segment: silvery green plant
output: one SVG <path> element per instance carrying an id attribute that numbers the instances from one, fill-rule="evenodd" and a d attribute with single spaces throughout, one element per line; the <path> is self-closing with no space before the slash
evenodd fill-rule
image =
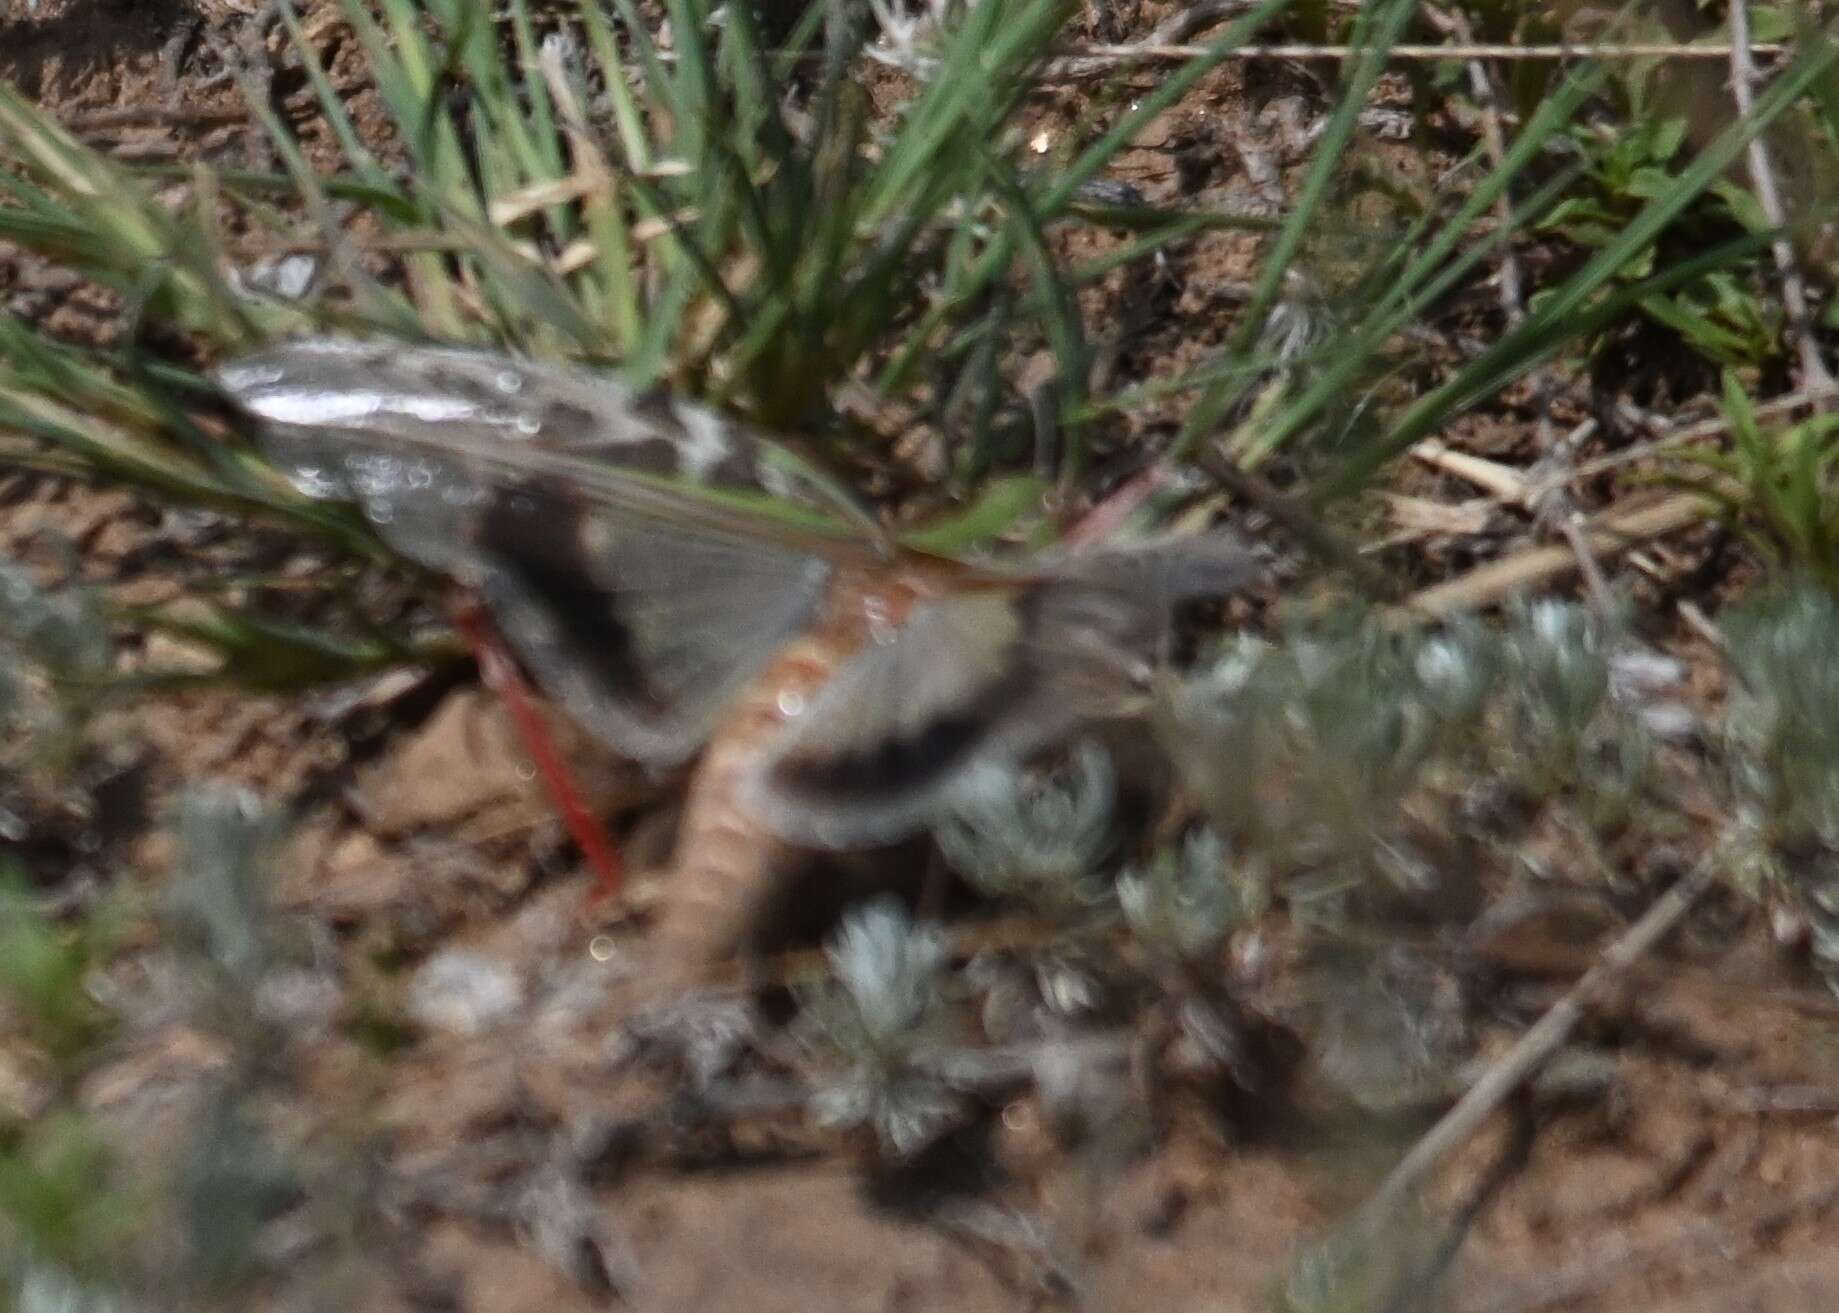
<path id="1" fill-rule="evenodd" d="M 246 1093 L 229 1084 L 213 1092 L 191 1129 L 191 1142 L 179 1159 L 174 1185 L 187 1242 L 186 1275 L 206 1290 L 228 1290 L 257 1275 L 263 1266 L 260 1244 L 269 1222 L 282 1210 L 299 1199 L 302 1183 L 296 1168 L 257 1119 Z"/>
<path id="2" fill-rule="evenodd" d="M 1412 658 L 1415 688 L 1438 735 L 1440 748 L 1446 750 L 1468 744 L 1500 686 L 1500 644 L 1472 616 L 1461 616 L 1416 643 Z"/>
<path id="3" fill-rule="evenodd" d="M 110 667 L 111 646 L 98 602 L 90 589 L 74 586 L 51 590 L 40 587 L 23 567 L 14 562 L 0 561 L 0 641 L 62 678 L 98 677 Z"/>
<path id="4" fill-rule="evenodd" d="M 1101 865 L 1110 848 L 1116 799 L 1116 771 L 1106 750 L 1089 742 L 1078 745 L 1066 769 L 1046 776 L 1031 776 L 1012 767 L 991 765 L 974 774 L 950 814 L 934 828 L 939 847 L 954 868 L 981 891 L 992 896 L 1021 900 L 1060 916 L 1083 914 L 1104 903 L 1108 895 L 1100 876 Z"/>
<path id="5" fill-rule="evenodd" d="M 1310 1047 L 1317 1070 L 1349 1097 L 1370 1111 L 1391 1112 L 1448 1097 L 1456 1082 L 1455 1073 L 1472 1040 L 1462 1010 L 1462 991 L 1453 974 L 1441 971 L 1432 959 L 1400 943 L 1369 950 L 1351 945 L 1330 946 L 1313 954 L 1302 970 L 1309 996 L 1316 1000 Z"/>
<path id="6" fill-rule="evenodd" d="M 265 883 L 269 860 L 284 831 L 285 819 L 244 789 L 203 786 L 186 791 L 176 806 L 174 821 L 179 843 L 179 857 L 167 898 L 167 916 L 175 928 L 200 955 L 219 979 L 246 1000 L 277 960 Z"/>
<path id="7" fill-rule="evenodd" d="M 1229 867 L 1230 856 L 1225 844 L 1212 829 L 1204 826 L 1189 832 L 1178 845 L 1163 846 L 1143 866 L 1128 868 L 1118 881 L 1118 896 L 1125 920 L 1135 936 L 1153 950 L 1177 961 L 1199 961 L 1217 950 L 1230 932 L 1256 912 L 1257 893 L 1234 882 Z"/>
<path id="8" fill-rule="evenodd" d="M 1165 687 L 1156 715 L 1160 738 L 1217 828 L 1243 852 L 1308 868 L 1339 886 L 1375 873 L 1414 884 L 1425 876 L 1401 834 L 1404 803 L 1440 760 L 1473 735 L 1493 683 L 1488 649 L 1475 630 L 1454 628 L 1428 640 L 1355 618 L 1331 626 L 1295 627 L 1274 644 L 1240 636 L 1230 639 L 1212 664 Z"/>
<path id="9" fill-rule="evenodd" d="M 883 1147 L 900 1156 L 912 1154 L 954 1123 L 961 1112 L 958 1100 L 940 1080 L 916 1064 L 915 1057 L 945 1041 L 948 1026 L 943 997 L 948 956 L 947 940 L 937 925 L 914 924 L 902 906 L 892 899 L 878 899 L 850 913 L 825 951 L 835 975 L 835 984 L 807 999 L 803 1023 L 811 1037 L 847 1060 L 849 1070 L 815 1094 L 812 1107 L 820 1122 L 836 1128 L 870 1127 Z"/>
<path id="10" fill-rule="evenodd" d="M 1616 661 L 1628 647 L 1619 622 L 1571 601 L 1546 598 L 1515 605 L 1502 644 L 1506 679 L 1504 742 L 1516 753 L 1508 769 L 1529 792 L 1541 797 L 1572 786 L 1600 820 L 1615 818 L 1642 786 L 1651 758 L 1651 740 L 1633 706 L 1614 697 Z"/>
<path id="11" fill-rule="evenodd" d="M 1277 750 L 1273 671 L 1281 655 L 1277 646 L 1246 632 L 1228 635 L 1214 658 L 1184 678 L 1166 677 L 1160 682 L 1152 713 L 1157 736 L 1186 785 L 1222 832 L 1250 849 L 1262 849 L 1273 839 L 1271 779 L 1264 771 Z"/>
<path id="12" fill-rule="evenodd" d="M 1808 915 L 1812 953 L 1835 989 L 1839 989 L 1839 665 L 1832 656 L 1839 648 L 1839 601 L 1808 580 L 1763 595 L 1736 613 L 1727 625 L 1730 660 L 1736 673 L 1726 710 L 1724 733 L 1732 786 L 1739 808 L 1737 831 L 1745 869 L 1761 883 L 1772 882 L 1792 892 Z"/>
<path id="13" fill-rule="evenodd" d="M 1406 791 L 1417 781 L 1435 743 L 1434 728 L 1419 690 L 1410 640 L 1366 622 L 1316 638 L 1305 636 L 1289 644 L 1282 712 L 1292 735 L 1293 768 L 1301 796 L 1318 819 L 1308 842 L 1358 862 L 1380 848 Z"/>
<path id="14" fill-rule="evenodd" d="M 47 767 L 64 761 L 75 748 L 86 716 L 112 667 L 113 648 L 100 606 L 92 590 L 75 585 L 51 590 L 40 586 L 20 564 L 0 559 L 0 741 L 14 746 L 0 755 L 0 769 L 41 776 Z"/>
<path id="15" fill-rule="evenodd" d="M 1839 646 L 1839 601 L 1809 582 L 1763 596 L 1737 613 L 1727 625 L 1730 660 L 1738 677 L 1730 692 L 1724 727 L 1736 791 L 1745 803 L 1761 811 L 1773 843 L 1793 845 L 1810 842 L 1839 848 L 1839 663 L 1832 659 Z"/>
<path id="16" fill-rule="evenodd" d="M 1512 674 L 1509 703 L 1517 728 L 1531 733 L 1541 740 L 1567 744 L 1581 739 L 1608 701 L 1609 692 L 1608 636 L 1598 618 L 1581 605 L 1550 597 L 1515 605 L 1505 651 Z"/>
<path id="17" fill-rule="evenodd" d="M 61 1268 L 40 1262 L 25 1261 L 0 1286 L 6 1297 L 0 1303 L 18 1313 L 133 1313 L 138 1307 L 119 1292 L 102 1287 L 83 1283 Z"/>

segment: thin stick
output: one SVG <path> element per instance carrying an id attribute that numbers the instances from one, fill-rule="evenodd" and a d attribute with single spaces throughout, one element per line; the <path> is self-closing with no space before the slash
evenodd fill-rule
<path id="1" fill-rule="evenodd" d="M 1721 415 L 1698 422 L 1545 477 L 1531 477 L 1524 495 L 1534 499 L 1548 491 L 1617 469 L 1654 454 L 1690 444 L 1700 439 L 1719 436 L 1729 430 L 1729 419 Z M 1800 390 L 1759 404 L 1755 407 L 1757 419 L 1774 419 L 1814 405 L 1818 398 L 1809 390 Z"/>
<path id="2" fill-rule="evenodd" d="M 1440 617 L 1487 606 L 1508 595 L 1571 573 L 1579 567 L 1578 556 L 1570 545 L 1539 547 L 1477 568 L 1454 579 L 1424 589 L 1413 595 L 1401 610 L 1412 616 Z M 1589 549 L 1600 556 L 1625 549 L 1633 544 L 1700 522 L 1709 512 L 1709 503 L 1698 493 L 1684 493 L 1651 504 L 1598 517 L 1584 531 Z"/>
<path id="3" fill-rule="evenodd" d="M 1411 61 L 1494 59 L 1527 61 L 1581 59 L 1729 59 L 1732 47 L 1727 44 L 1648 43 L 1523 45 L 1499 43 L 1464 44 L 1399 44 L 1386 51 L 1388 59 Z M 1057 71 L 1061 63 L 1076 60 L 1103 61 L 1113 66 L 1135 62 L 1179 62 L 1218 54 L 1201 45 L 1145 42 L 1119 45 L 1092 44 L 1074 48 L 1064 59 L 1047 65 L 1049 76 Z M 1274 44 L 1239 47 L 1225 55 L 1234 60 L 1349 60 L 1365 55 L 1364 47 L 1344 45 Z M 1785 44 L 1752 44 L 1752 55 L 1777 55 L 1787 52 Z"/>
<path id="4" fill-rule="evenodd" d="M 1492 166 L 1499 168 L 1507 153 L 1502 125 L 1501 97 L 1491 70 L 1482 58 L 1471 58 L 1465 62 L 1472 93 L 1481 109 L 1483 142 Z M 1509 326 L 1517 326 L 1524 316 L 1523 282 L 1518 258 L 1512 244 L 1503 245 L 1500 291 L 1503 310 Z M 1461 43 L 1472 45 L 1472 29 L 1466 14 L 1458 10 L 1443 20 Z M 1501 228 L 1509 228 L 1512 221 L 1512 205 L 1504 190 L 1494 208 Z"/>
<path id="5" fill-rule="evenodd" d="M 1584 517 L 1576 511 L 1567 509 L 1560 512 L 1557 526 L 1574 556 L 1585 583 L 1593 608 L 1601 618 L 1607 620 L 1613 615 L 1614 599 L 1608 581 L 1584 532 Z"/>
<path id="6" fill-rule="evenodd" d="M 1503 503 L 1522 504 L 1528 500 L 1528 477 L 1521 470 L 1505 464 L 1452 449 L 1438 439 L 1425 439 L 1412 446 L 1410 453 L 1414 458 L 1474 485 Z"/>
<path id="7" fill-rule="evenodd" d="M 1831 393 L 1836 385 L 1821 356 L 1812 330 L 1804 284 L 1793 247 L 1787 236 L 1778 236 L 1770 246 L 1780 281 L 1789 329 L 1798 347 L 1803 387 L 1818 393 Z M 1731 83 L 1740 119 L 1751 117 L 1757 77 L 1751 42 L 1747 0 L 1732 0 L 1729 6 Z M 1757 132 L 1748 145 L 1748 168 L 1760 206 L 1772 228 L 1786 228 L 1786 216 L 1765 135 Z"/>
<path id="8" fill-rule="evenodd" d="M 1448 1153 L 1466 1140 L 1498 1106 L 1562 1046 L 1597 996 L 1660 941 L 1710 886 L 1719 868 L 1715 853 L 1709 854 L 1661 895 L 1641 918 L 1605 950 L 1597 962 L 1467 1092 L 1394 1167 L 1365 1206 L 1371 1215 L 1384 1215 L 1397 1206 Z"/>

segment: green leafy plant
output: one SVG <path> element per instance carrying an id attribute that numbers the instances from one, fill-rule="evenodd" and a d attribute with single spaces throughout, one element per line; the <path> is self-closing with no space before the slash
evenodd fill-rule
<path id="1" fill-rule="evenodd" d="M 1590 194 L 1569 196 L 1557 203 L 1536 225 L 1541 230 L 1560 233 L 1582 246 L 1601 248 L 1610 244 L 1643 205 L 1668 192 L 1676 182 L 1671 167 L 1679 158 L 1685 143 L 1688 123 L 1683 116 L 1662 117 L 1635 109 L 1628 122 L 1576 125 L 1567 134 L 1586 162 L 1581 183 L 1591 188 Z M 1625 264 L 1618 275 L 1626 281 L 1649 277 L 1654 271 L 1656 248 L 1652 243 Z"/>
<path id="2" fill-rule="evenodd" d="M 1806 30 L 1796 55 L 1756 98 L 1751 116 L 1732 122 L 1659 185 L 1612 230 L 1584 263 L 1533 297 L 1525 317 L 1432 389 L 1339 446 L 1312 493 L 1321 502 L 1357 491 L 1384 463 L 1464 410 L 1653 301 L 1693 287 L 1712 273 L 1742 270 L 1766 249 L 1771 235 L 1751 230 L 1657 266 L 1650 276 L 1626 283 L 1622 276 L 1725 175 L 1754 138 L 1810 97 L 1819 100 L 1839 47 L 1824 31 Z M 1308 374 L 1306 384 L 1262 426 L 1252 456 L 1271 450 L 1319 422 L 1342 402 L 1348 388 L 1373 375 L 1388 335 L 1424 311 L 1502 243 L 1550 213 L 1564 198 L 1573 176 L 1560 171 L 1514 204 L 1511 220 L 1471 246 L 1462 245 L 1470 229 L 1574 123 L 1603 80 L 1604 70 L 1582 64 L 1557 86 L 1509 144 L 1503 157 L 1440 223 L 1427 219 L 1371 271 L 1384 289 L 1336 345 L 1331 359 Z M 1823 211 L 1815 203 L 1798 219 L 1812 223 Z"/>
<path id="3" fill-rule="evenodd" d="M 1558 233 L 1582 247 L 1600 249 L 1609 245 L 1640 209 L 1677 188 L 1687 130 L 1684 116 L 1664 116 L 1635 97 L 1614 124 L 1577 125 L 1569 135 L 1585 162 L 1584 193 L 1562 199 L 1538 225 L 1541 231 Z M 1759 251 L 1734 268 L 1713 272 L 1694 284 L 1641 297 L 1636 304 L 1642 314 L 1676 332 L 1691 349 L 1724 365 L 1758 365 L 1781 354 L 1780 320 L 1763 290 L 1763 256 Z M 1684 251 L 1700 249 L 1741 231 L 1764 232 L 1770 228 L 1753 196 L 1726 177 L 1713 182 L 1695 203 L 1622 267 L 1615 281 L 1628 285 L 1653 277 L 1662 246 Z"/>
<path id="4" fill-rule="evenodd" d="M 109 1018 L 90 992 L 89 977 L 107 951 L 112 932 L 103 917 L 93 916 L 67 926 L 55 923 L 41 911 L 35 896 L 15 872 L 0 872 L 0 997 L 30 1039 L 60 1065 L 75 1063 L 106 1031 Z"/>
<path id="5" fill-rule="evenodd" d="M 0 1149 L 0 1235 L 7 1242 L 0 1245 L 0 1267 L 13 1282 L 66 1286 L 75 1291 L 90 1282 L 106 1284 L 116 1273 L 122 1243 L 128 1235 L 135 1215 L 130 1189 L 121 1177 L 112 1152 L 88 1122 L 72 1113 L 48 1118 Z"/>
<path id="6" fill-rule="evenodd" d="M 1771 431 L 1764 429 L 1748 394 L 1734 374 L 1727 371 L 1723 383 L 1723 407 L 1731 439 L 1729 452 L 1692 451 L 1681 457 L 1703 473 L 1679 475 L 1678 482 L 1703 494 L 1760 548 L 1784 566 L 1810 572 L 1831 586 L 1839 585 L 1839 453 L 1839 417 L 1821 413 Z"/>

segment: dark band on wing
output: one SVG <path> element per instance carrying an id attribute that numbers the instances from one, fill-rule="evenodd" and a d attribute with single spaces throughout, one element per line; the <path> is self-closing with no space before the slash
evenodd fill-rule
<path id="1" fill-rule="evenodd" d="M 986 744 L 994 728 L 1026 693 L 1030 682 L 1019 662 L 959 706 L 944 708 L 917 733 L 883 740 L 860 751 L 834 756 L 788 755 L 773 763 L 768 776 L 772 788 L 789 800 L 818 809 L 825 805 L 871 806 L 935 786 L 947 776 L 965 767 Z"/>
<path id="2" fill-rule="evenodd" d="M 917 732 L 885 738 L 852 751 L 830 754 L 788 752 L 773 763 L 766 774 L 769 785 L 788 800 L 807 807 L 838 806 L 876 807 L 918 791 L 935 788 L 953 773 L 964 769 L 1038 692 L 1040 680 L 1029 655 L 1037 650 L 1044 613 L 1061 585 L 1054 583 L 1024 589 L 1012 599 L 1020 620 L 1019 636 L 1004 654 L 1000 671 L 955 704 L 941 705 Z"/>
<path id="3" fill-rule="evenodd" d="M 553 636 L 567 648 L 570 664 L 625 701 L 661 711 L 665 702 L 648 676 L 629 631 L 620 619 L 617 594 L 599 579 L 598 566 L 583 541 L 584 519 L 579 507 L 563 494 L 535 486 L 495 492 L 476 525 L 479 544 L 525 605 L 536 605 L 548 618 Z M 515 647 L 526 640 L 514 632 L 506 635 Z"/>
<path id="4" fill-rule="evenodd" d="M 1002 655 L 1000 668 L 955 703 L 937 707 L 917 731 L 826 755 L 810 749 L 787 752 L 768 768 L 766 784 L 784 800 L 818 811 L 825 806 L 879 809 L 917 791 L 936 791 L 992 747 L 1005 754 L 1027 754 L 1087 717 L 1105 715 L 1111 690 L 1123 688 L 1134 663 L 1150 660 L 1158 646 L 1160 607 L 1152 596 L 1107 582 L 1064 577 L 1037 583 L 1013 597 L 1019 623 L 1017 637 Z"/>

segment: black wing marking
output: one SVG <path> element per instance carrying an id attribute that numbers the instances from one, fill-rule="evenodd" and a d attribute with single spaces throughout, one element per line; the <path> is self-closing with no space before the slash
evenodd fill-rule
<path id="1" fill-rule="evenodd" d="M 890 841 L 929 823 L 983 762 L 1021 759 L 1090 723 L 1135 714 L 1144 708 L 1153 669 L 1164 657 L 1173 604 L 1196 595 L 1227 594 L 1250 580 L 1256 561 L 1236 538 L 1213 535 L 1071 555 L 1010 589 L 985 588 L 920 604 L 902 628 L 873 643 L 836 674 L 784 732 L 748 783 L 748 799 L 756 811 L 787 839 L 831 848 Z"/>
<path id="2" fill-rule="evenodd" d="M 487 351 L 320 340 L 290 344 L 231 362 L 217 373 L 218 384 L 257 421 L 267 453 L 310 495 L 355 500 L 394 548 L 481 591 L 513 647 L 583 726 L 634 757 L 670 763 L 692 754 L 730 699 L 814 613 L 831 567 L 818 551 L 767 524 L 661 483 L 638 483 L 633 474 L 676 475 L 709 487 L 788 491 L 769 444 L 703 410 L 628 389 L 582 370 L 521 362 Z"/>

